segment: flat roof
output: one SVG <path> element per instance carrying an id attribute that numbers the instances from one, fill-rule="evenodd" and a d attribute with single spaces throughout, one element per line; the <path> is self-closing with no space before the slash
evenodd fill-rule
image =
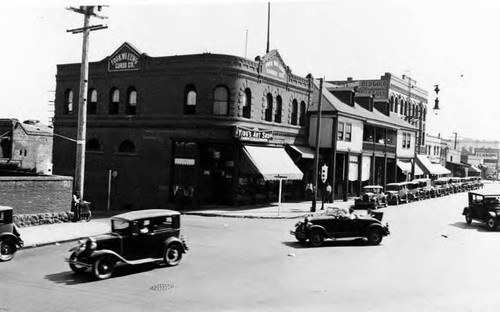
<path id="1" fill-rule="evenodd" d="M 0 211 L 8 211 L 13 210 L 13 208 L 8 206 L 0 206 Z"/>

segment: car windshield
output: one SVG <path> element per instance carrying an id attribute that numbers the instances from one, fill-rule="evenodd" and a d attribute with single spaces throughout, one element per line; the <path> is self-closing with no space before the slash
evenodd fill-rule
<path id="1" fill-rule="evenodd" d="M 380 193 L 381 188 L 380 190 L 380 188 L 372 187 L 366 187 L 365 186 L 364 191 L 368 193 L 368 192 L 375 193 Z"/>
<path id="2" fill-rule="evenodd" d="M 122 233 L 128 230 L 130 226 L 130 222 L 126 220 L 118 219 L 112 219 L 111 222 L 112 231 L 115 232 L 122 232 Z"/>
<path id="3" fill-rule="evenodd" d="M 484 202 L 486 205 L 495 206 L 500 206 L 500 201 L 498 197 L 486 197 L 485 199 L 484 197 Z"/>
<path id="4" fill-rule="evenodd" d="M 399 186 L 397 185 L 387 185 L 387 190 L 390 191 L 397 191 L 399 190 Z"/>

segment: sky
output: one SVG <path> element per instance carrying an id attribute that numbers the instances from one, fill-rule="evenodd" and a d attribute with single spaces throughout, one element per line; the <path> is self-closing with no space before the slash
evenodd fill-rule
<path id="1" fill-rule="evenodd" d="M 294 74 L 304 77 L 310 73 L 315 77 L 328 80 L 357 79 L 378 79 L 388 71 L 396 76 L 409 75 L 417 82 L 417 86 L 428 91 L 427 133 L 453 139 L 455 131 L 460 138 L 499 140 L 500 112 L 496 103 L 496 89 L 500 84 L 500 42 L 498 38 L 500 2 L 491 0 L 466 1 L 462 0 L 342 0 L 320 1 L 284 1 L 271 1 L 270 48 L 277 49 Z M 101 13 L 109 18 L 105 20 L 93 18 L 91 24 L 108 24 L 108 29 L 90 32 L 89 61 L 99 61 L 110 55 L 125 41 L 151 56 L 163 56 L 204 53 L 237 55 L 251 59 L 265 54 L 267 31 L 267 1 L 189 1 L 124 1 L 93 2 L 107 5 Z M 82 35 L 70 33 L 66 30 L 83 27 L 83 16 L 65 8 L 82 4 L 75 1 L 48 0 L 44 1 L 18 1 L 5 2 L 0 10 L 0 33 L 3 43 L 0 49 L 0 88 L 4 99 L 0 105 L 0 118 L 36 119 L 46 124 L 52 115 L 57 64 L 81 63 Z M 434 114 L 432 110 L 436 96 L 433 90 L 435 84 L 439 84 L 439 114 Z"/>

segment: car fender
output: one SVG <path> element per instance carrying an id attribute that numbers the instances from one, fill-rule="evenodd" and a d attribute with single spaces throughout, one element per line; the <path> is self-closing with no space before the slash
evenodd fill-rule
<path id="1" fill-rule="evenodd" d="M 491 211 L 488 211 L 489 216 L 495 218 L 497 217 L 496 213 Z"/>
<path id="2" fill-rule="evenodd" d="M 463 215 L 467 214 L 465 213 L 469 211 L 470 213 L 470 211 L 469 207 L 465 207 L 463 210 L 462 216 Z"/>
<path id="3" fill-rule="evenodd" d="M 309 233 L 315 230 L 319 230 L 323 235 L 328 236 L 327 232 L 325 228 L 319 225 L 312 225 L 307 228 L 307 232 Z"/>
<path id="4" fill-rule="evenodd" d="M 176 237 L 169 237 L 166 241 L 165 239 L 164 246 L 166 247 L 172 244 L 179 244 L 181 246 L 183 254 L 184 252 L 185 254 L 186 250 L 185 243 L 178 238 Z"/>
<path id="5" fill-rule="evenodd" d="M 384 237 L 386 233 L 383 226 L 381 224 L 375 223 L 371 223 L 367 228 L 365 232 L 365 236 L 367 236 L 370 231 L 374 229 L 379 229 L 384 235 Z"/>
<path id="6" fill-rule="evenodd" d="M 121 261 L 130 264 L 127 260 L 120 255 L 115 252 L 111 250 L 102 249 L 104 250 L 99 250 L 92 253 L 89 258 L 93 261 L 100 257 L 104 256 L 108 256 L 112 257 L 116 262 Z"/>
<path id="7" fill-rule="evenodd" d="M 7 239 L 8 239 L 14 242 L 17 246 L 21 247 L 21 245 L 20 241 L 17 236 L 10 232 L 2 232 L 4 233 L 0 233 L 0 240 Z"/>

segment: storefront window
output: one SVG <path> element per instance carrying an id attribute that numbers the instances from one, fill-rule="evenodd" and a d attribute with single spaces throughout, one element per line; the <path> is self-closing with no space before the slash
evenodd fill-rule
<path id="1" fill-rule="evenodd" d="M 374 140 L 375 129 L 373 126 L 365 124 L 364 126 L 363 137 L 363 141 L 368 142 L 373 142 Z"/>

